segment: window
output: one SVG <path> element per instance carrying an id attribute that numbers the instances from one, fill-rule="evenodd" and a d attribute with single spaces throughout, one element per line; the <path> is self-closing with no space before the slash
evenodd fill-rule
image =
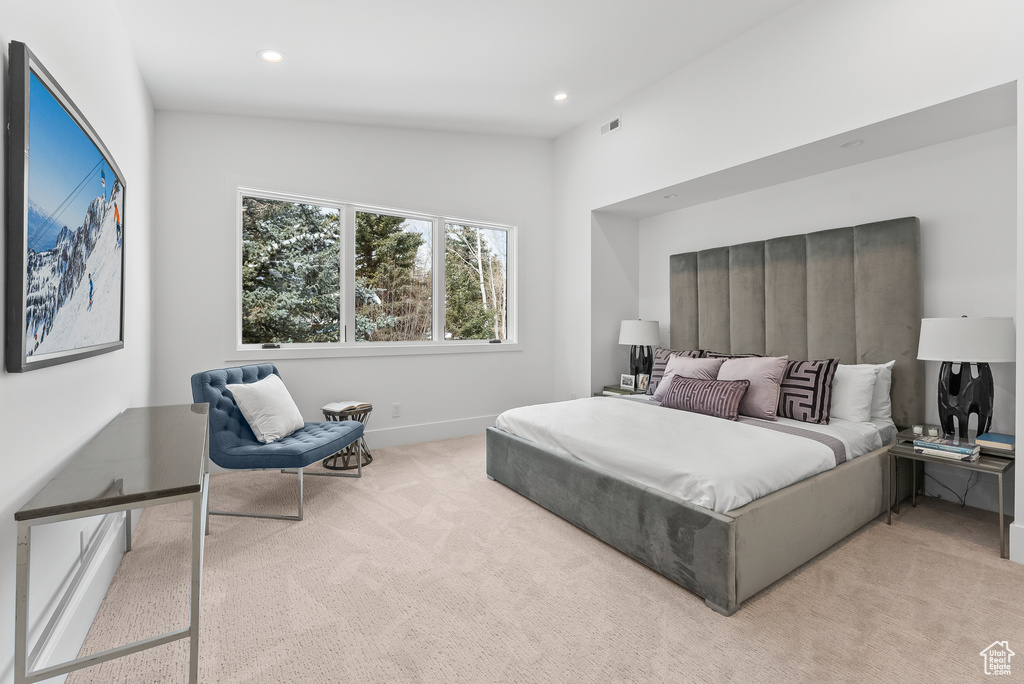
<path id="1" fill-rule="evenodd" d="M 335 208 L 249 196 L 242 199 L 242 344 L 339 342 L 341 338 L 339 299 L 340 268 L 338 258 L 341 233 L 340 211 Z"/>
<path id="2" fill-rule="evenodd" d="M 445 339 L 507 339 L 507 274 L 508 236 L 505 230 L 454 223 L 445 223 L 445 300 L 446 304 Z"/>
<path id="3" fill-rule="evenodd" d="M 355 338 L 356 342 L 377 341 L 411 341 L 432 339 L 432 221 L 365 211 L 355 211 Z"/>
<path id="4" fill-rule="evenodd" d="M 239 188 L 240 262 L 240 302 L 238 323 L 234 335 L 236 349 L 361 349 L 409 346 L 455 347 L 494 342 L 515 343 L 514 268 L 514 231 L 512 227 Z"/>

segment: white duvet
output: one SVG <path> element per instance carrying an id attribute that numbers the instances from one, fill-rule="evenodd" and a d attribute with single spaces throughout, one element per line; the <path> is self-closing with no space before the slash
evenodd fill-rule
<path id="1" fill-rule="evenodd" d="M 595 397 L 564 402 L 523 407 L 507 411 L 498 416 L 495 427 L 563 455 L 570 456 L 716 512 L 726 512 L 835 466 L 835 452 L 818 441 L 732 421 L 662 407 L 647 401 L 629 401 L 608 397 Z M 848 460 L 883 446 L 878 425 L 835 420 L 828 425 L 814 425 L 780 418 L 780 422 L 834 436 L 846 445 Z"/>

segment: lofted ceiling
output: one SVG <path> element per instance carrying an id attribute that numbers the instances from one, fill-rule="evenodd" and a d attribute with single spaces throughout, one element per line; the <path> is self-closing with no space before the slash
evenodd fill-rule
<path id="1" fill-rule="evenodd" d="M 603 207 L 598 210 L 637 219 L 677 210 L 791 181 L 938 144 L 1014 125 L 1017 120 L 1017 83 L 1011 82 L 938 104 L 736 166 L 637 196 Z"/>
<path id="2" fill-rule="evenodd" d="M 800 0 L 504 0 L 173 0 L 115 0 L 133 45 L 140 71 L 157 109 L 261 116 L 553 138 L 612 107 L 615 103 L 666 76 L 792 6 Z M 266 47 L 286 53 L 281 64 L 267 64 L 255 55 Z M 570 99 L 556 104 L 554 94 L 568 91 Z"/>

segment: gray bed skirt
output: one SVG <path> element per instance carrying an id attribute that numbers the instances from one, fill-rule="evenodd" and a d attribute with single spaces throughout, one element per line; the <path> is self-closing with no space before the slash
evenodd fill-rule
<path id="1" fill-rule="evenodd" d="M 487 429 L 487 475 L 705 599 L 706 605 L 725 615 L 732 615 L 742 602 L 883 513 L 888 471 L 887 446 L 862 456 L 724 514 L 691 504 L 668 494 L 609 473 L 577 459 L 556 454 L 537 445 L 494 428 Z"/>

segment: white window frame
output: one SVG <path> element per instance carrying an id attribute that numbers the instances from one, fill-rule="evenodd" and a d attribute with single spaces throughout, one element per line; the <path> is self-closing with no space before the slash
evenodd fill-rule
<path id="1" fill-rule="evenodd" d="M 438 218 L 439 222 L 440 244 L 435 241 L 435 261 L 438 254 L 445 254 L 445 224 L 456 224 L 474 228 L 505 231 L 507 237 L 506 250 L 506 323 L 507 333 L 510 343 L 518 339 L 518 313 L 516 280 L 512 274 L 517 273 L 517 247 L 516 238 L 517 232 L 514 227 L 490 222 L 446 216 Z M 446 296 L 444 277 L 439 280 L 435 278 L 435 300 L 442 302 L 438 329 L 441 339 L 444 335 L 445 311 L 443 306 Z M 491 344 L 489 340 L 444 340 L 445 344 Z M 495 343 L 491 346 L 501 346 Z"/>
<path id="2" fill-rule="evenodd" d="M 375 206 L 360 203 L 238 186 L 234 197 L 235 231 L 235 275 L 232 281 L 234 314 L 230 322 L 226 355 L 227 360 L 248 361 L 283 359 L 463 353 L 522 351 L 518 315 L 518 231 L 516 226 L 492 222 Z M 282 343 L 279 348 L 267 349 L 260 344 L 242 344 L 242 233 L 242 197 L 250 197 L 315 205 L 339 210 L 341 225 L 341 238 L 339 242 L 340 281 L 339 285 L 340 317 L 343 333 L 343 341 L 326 343 Z M 377 213 L 429 221 L 432 225 L 432 339 L 415 341 L 355 342 L 355 212 Z M 497 343 L 487 340 L 445 340 L 444 336 L 446 283 L 444 277 L 445 223 L 453 223 L 480 228 L 505 231 L 507 235 L 506 275 L 507 339 Z"/>

